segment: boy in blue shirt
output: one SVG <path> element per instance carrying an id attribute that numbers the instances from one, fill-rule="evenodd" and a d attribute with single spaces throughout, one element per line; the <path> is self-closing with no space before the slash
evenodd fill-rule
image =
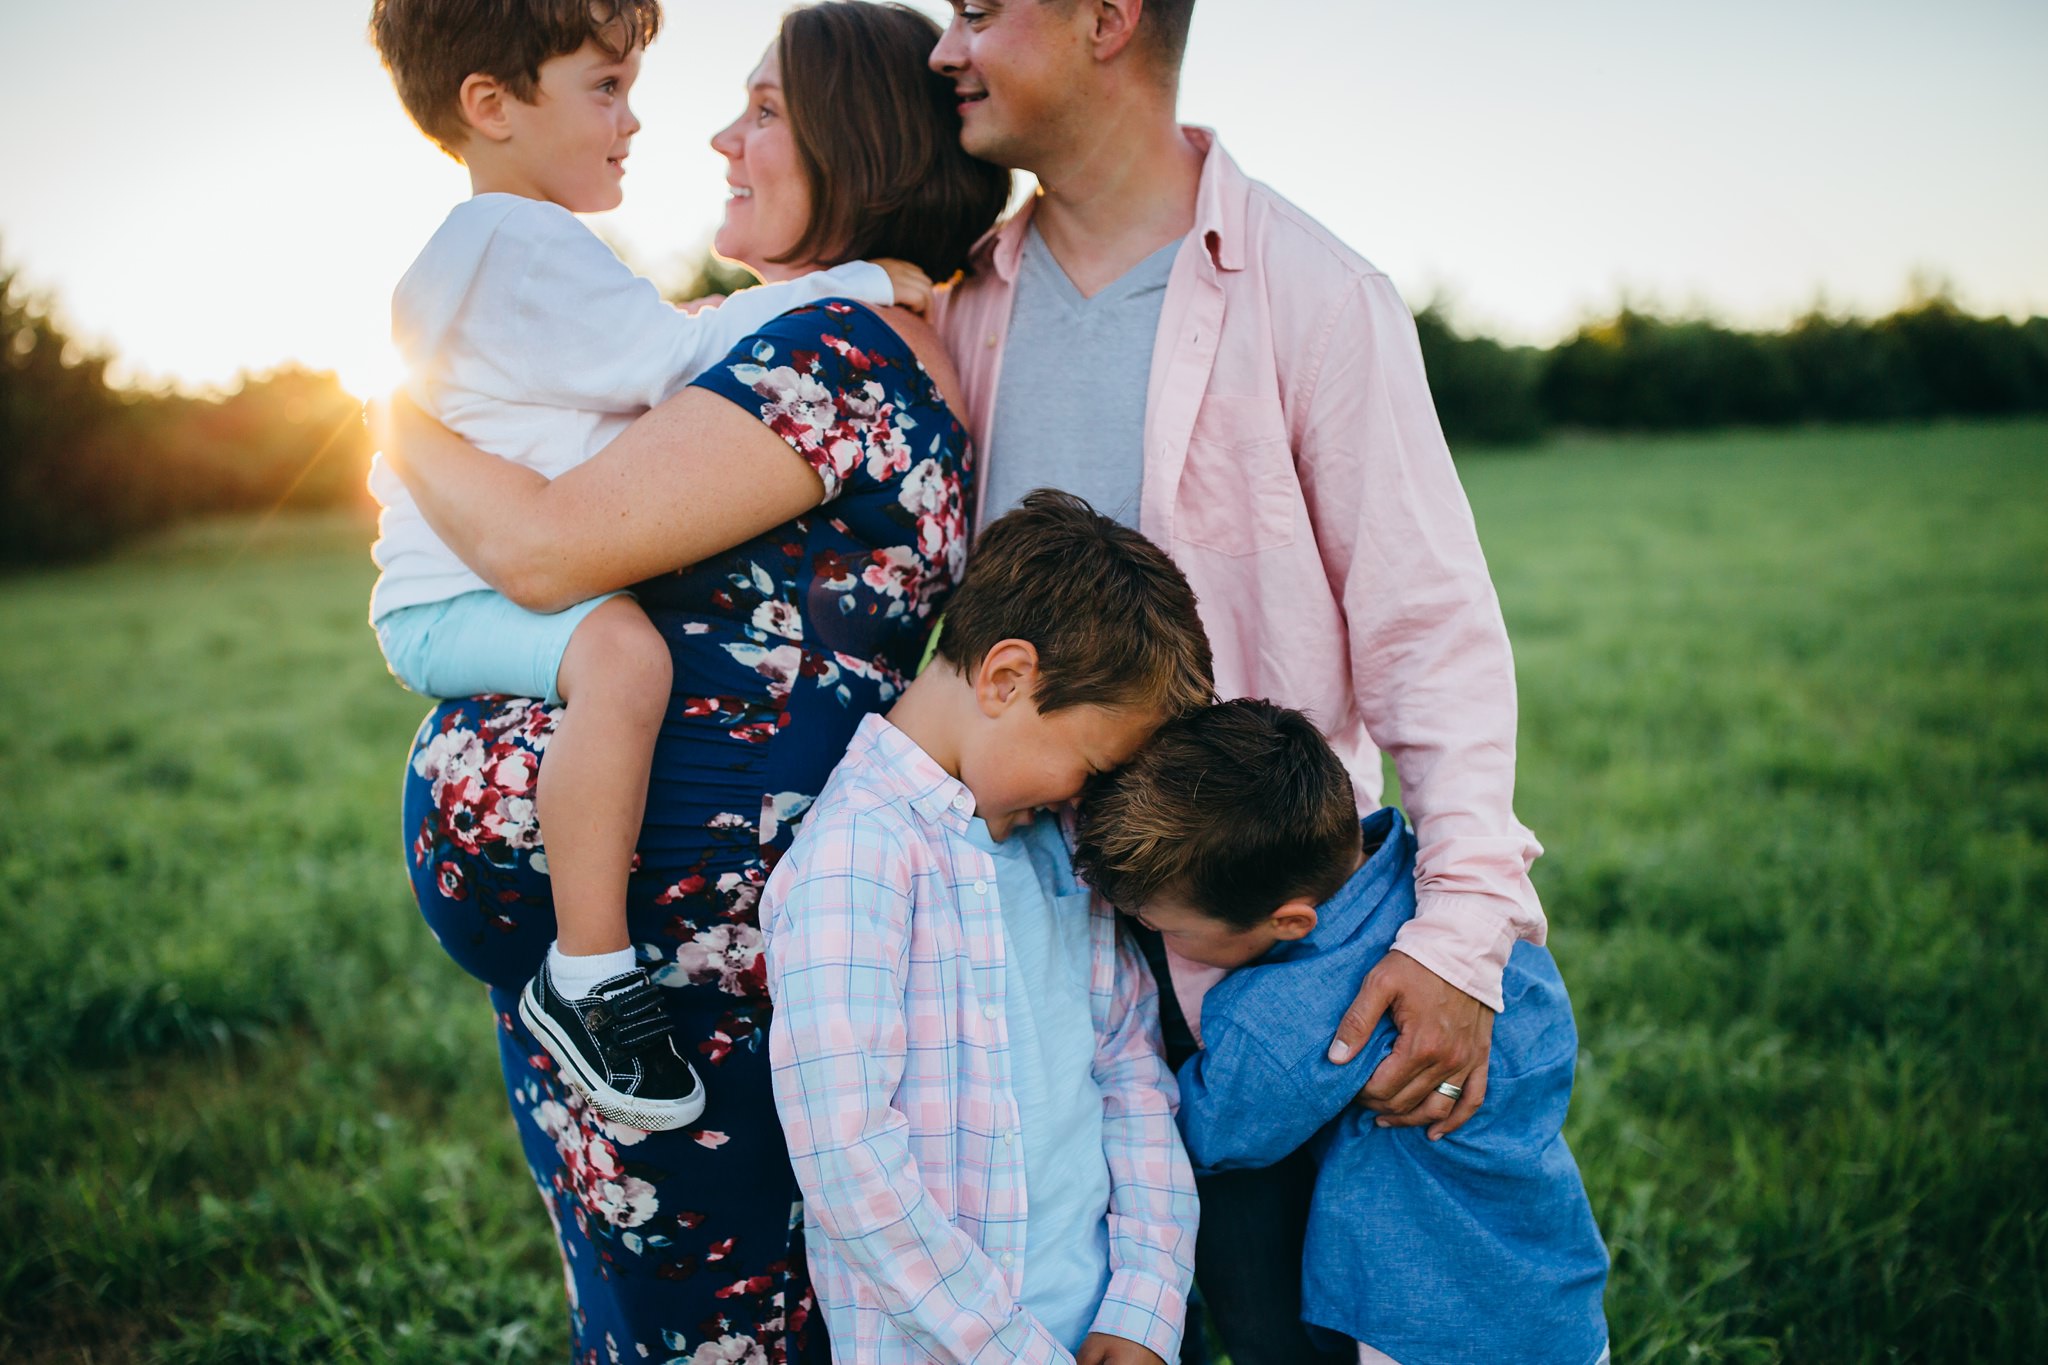
<path id="1" fill-rule="evenodd" d="M 1233 970 L 1208 991 L 1193 1019 L 1202 1048 L 1180 1068 L 1180 1126 L 1198 1174 L 1271 1165 L 1306 1145 L 1317 1169 L 1302 1255 L 1302 1317 L 1312 1331 L 1351 1339 L 1361 1361 L 1421 1365 L 1506 1361 L 1593 1365 L 1608 1355 L 1602 1297 L 1608 1260 L 1563 1129 L 1578 1043 L 1566 990 L 1546 949 L 1523 941 L 1512 950 L 1494 1031 L 1486 1103 L 1463 1128 L 1432 1143 L 1421 1128 L 1380 1128 L 1356 1105 L 1359 1070 L 1327 1061 L 1325 1026 L 1351 1002 L 1357 982 L 1414 913 L 1415 837 L 1392 807 L 1359 821 L 1351 782 L 1334 752 L 1306 716 L 1258 700 L 1230 702 L 1169 723 L 1131 763 L 1093 782 L 1084 800 L 1075 862 L 1099 894 L 1153 930 L 1184 959 Z M 1366 1048 L 1368 1070 L 1392 1049 L 1395 1029 L 1384 1019 Z"/>

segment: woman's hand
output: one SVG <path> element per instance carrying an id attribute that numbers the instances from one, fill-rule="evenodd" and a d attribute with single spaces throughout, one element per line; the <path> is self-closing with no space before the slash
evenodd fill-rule
<path id="1" fill-rule="evenodd" d="M 1107 1333 L 1089 1333 L 1075 1357 L 1077 1365 L 1166 1365 L 1160 1356 L 1146 1347 L 1130 1340 Z"/>
<path id="2" fill-rule="evenodd" d="M 430 526 L 468 566 L 494 588 L 529 611 L 548 612 L 696 563 L 806 512 L 823 501 L 823 485 L 816 473 L 755 416 L 714 393 L 688 388 L 647 413 L 591 459 L 551 481 L 537 471 L 482 452 L 442 426 L 405 396 L 393 399 L 380 436 L 384 457 L 406 485 Z"/>

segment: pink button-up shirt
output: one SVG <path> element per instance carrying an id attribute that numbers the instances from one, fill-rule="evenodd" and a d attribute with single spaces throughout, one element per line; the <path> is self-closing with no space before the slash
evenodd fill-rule
<path id="1" fill-rule="evenodd" d="M 1411 315 L 1386 277 L 1295 207 L 1244 175 L 1207 129 L 1183 130 L 1205 154 L 1193 229 L 1176 255 L 1158 327 L 1145 421 L 1140 529 L 1172 554 L 1198 595 L 1222 697 L 1259 696 L 1309 712 L 1332 740 L 1368 810 L 1381 799 L 1381 748 L 1393 756 L 1407 813 L 1418 832 L 1418 912 L 1394 945 L 1469 994 L 1499 1009 L 1501 972 L 1516 940 L 1543 941 L 1546 923 L 1527 871 L 1542 849 L 1512 812 L 1517 702 L 1511 651 L 1469 509 L 1434 412 Z M 997 391 L 1029 204 L 980 246 L 976 274 L 940 295 L 938 322 L 959 371 L 982 464 L 1020 456 L 991 446 Z M 1176 959 L 1175 987 L 1192 1022 L 1213 974 Z"/>
<path id="2" fill-rule="evenodd" d="M 1009 1001 L 1031 986 L 1009 972 L 995 859 L 968 838 L 974 797 L 901 730 L 871 714 L 764 888 L 762 913 L 773 1014 L 769 1042 L 775 1099 L 804 1203 L 810 1267 L 839 1365 L 1071 1363 L 1067 1348 L 1021 1306 L 1029 1193 L 1011 1067 Z M 1177 1360 L 1197 1229 L 1196 1186 L 1172 1116 L 1178 1092 L 1162 1055 L 1152 974 L 1099 898 L 1090 906 L 1090 1010 L 1097 1041 L 1092 1074 L 1103 1095 L 1102 1144 L 1110 1176 L 1108 1288 L 1091 1326 Z"/>

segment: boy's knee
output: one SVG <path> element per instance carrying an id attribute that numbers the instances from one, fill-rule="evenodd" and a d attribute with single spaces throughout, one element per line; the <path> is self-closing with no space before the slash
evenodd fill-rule
<path id="1" fill-rule="evenodd" d="M 576 627 L 563 667 L 564 697 L 569 697 L 572 689 L 588 694 L 599 689 L 615 698 L 613 704 L 639 704 L 655 715 L 665 709 L 672 681 L 672 662 L 667 642 L 634 600 L 625 597 L 613 597 L 594 610 Z"/>

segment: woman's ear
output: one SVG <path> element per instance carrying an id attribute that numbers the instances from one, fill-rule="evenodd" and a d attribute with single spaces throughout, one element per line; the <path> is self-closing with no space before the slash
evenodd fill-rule
<path id="1" fill-rule="evenodd" d="M 506 142 L 512 134 L 506 104 L 515 97 L 496 78 L 480 73 L 473 73 L 464 80 L 458 95 L 458 110 L 465 124 L 479 136 L 494 142 Z"/>
<path id="2" fill-rule="evenodd" d="M 1305 937 L 1314 930 L 1319 920 L 1315 902 L 1297 899 L 1285 903 L 1275 910 L 1269 921 L 1278 939 L 1284 941 L 1297 941 Z"/>
<path id="3" fill-rule="evenodd" d="M 975 671 L 974 682 L 977 702 L 984 715 L 994 718 L 1020 700 L 1028 704 L 1035 696 L 1038 674 L 1038 659 L 1035 646 L 1026 639 L 1006 639 L 998 642 L 985 653 Z"/>

